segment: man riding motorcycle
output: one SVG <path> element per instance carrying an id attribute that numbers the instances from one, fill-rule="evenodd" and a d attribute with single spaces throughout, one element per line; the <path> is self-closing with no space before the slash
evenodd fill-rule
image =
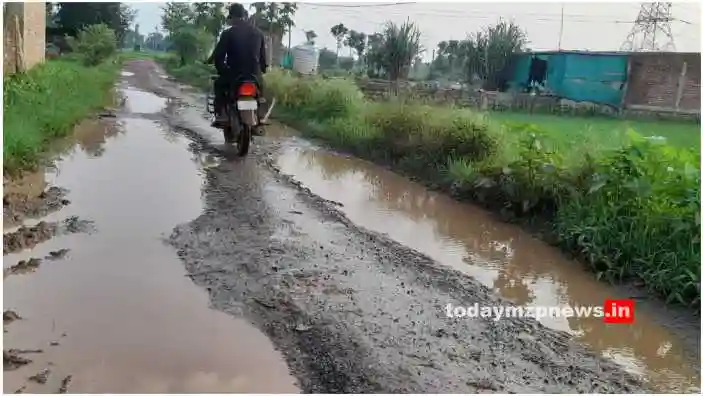
<path id="1" fill-rule="evenodd" d="M 240 3 L 234 3 L 229 8 L 228 18 L 231 26 L 222 33 L 207 63 L 214 63 L 218 76 L 213 85 L 215 96 L 214 103 L 216 118 L 212 125 L 217 127 L 227 123 L 227 116 L 225 112 L 225 102 L 228 90 L 240 76 L 254 76 L 257 80 L 259 88 L 260 102 L 265 104 L 263 86 L 263 75 L 267 70 L 265 42 L 263 33 L 247 21 L 247 11 Z M 258 106 L 262 112 L 263 106 Z"/>

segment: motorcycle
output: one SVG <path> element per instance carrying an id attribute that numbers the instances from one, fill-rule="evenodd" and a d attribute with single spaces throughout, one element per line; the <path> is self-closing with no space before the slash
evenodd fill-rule
<path id="1" fill-rule="evenodd" d="M 266 121 L 270 113 L 272 105 L 264 119 L 259 118 L 259 107 L 261 103 L 260 93 L 258 83 L 256 78 L 252 76 L 248 78 L 238 78 L 228 92 L 225 103 L 225 111 L 227 122 L 216 126 L 223 130 L 224 139 L 226 144 L 237 143 L 237 152 L 238 156 L 247 156 L 254 135 L 259 135 L 259 129 Z M 208 110 L 211 114 L 215 114 L 214 103 L 214 98 L 212 94 L 208 96 Z M 213 82 L 218 76 L 211 76 Z"/>

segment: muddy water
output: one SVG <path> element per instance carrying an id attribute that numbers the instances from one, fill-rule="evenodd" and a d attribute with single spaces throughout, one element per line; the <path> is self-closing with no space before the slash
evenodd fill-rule
<path id="1" fill-rule="evenodd" d="M 601 305 L 606 298 L 617 298 L 609 285 L 598 282 L 577 263 L 565 259 L 562 254 L 512 225 L 497 222 L 485 212 L 475 207 L 457 202 L 445 196 L 427 191 L 424 187 L 369 163 L 319 150 L 311 145 L 299 141 L 288 146 L 277 160 L 282 172 L 293 176 L 323 198 L 343 203 L 342 209 L 352 221 L 374 231 L 384 233 L 407 246 L 412 247 L 447 265 L 471 275 L 504 297 L 520 305 L 575 306 Z M 571 332 L 580 341 L 596 351 L 617 361 L 630 371 L 641 375 L 662 391 L 683 391 L 690 386 L 699 386 L 699 374 L 694 368 L 697 363 L 685 357 L 685 344 L 646 314 L 638 311 L 635 325 L 606 325 L 600 319 L 572 318 L 543 319 L 542 323 L 550 327 Z"/>
<path id="2" fill-rule="evenodd" d="M 106 129 L 103 124 L 95 123 L 78 132 L 79 143 L 63 157 L 55 171 L 49 170 L 37 179 L 68 189 L 69 205 L 42 220 L 59 220 L 75 215 L 94 221 L 96 232 L 56 237 L 30 251 L 4 256 L 4 268 L 31 257 L 40 258 L 60 249 L 70 249 L 64 260 L 45 261 L 33 272 L 8 276 L 4 281 L 4 308 L 15 310 L 23 319 L 10 324 L 4 337 L 5 348 L 42 349 L 43 353 L 24 355 L 35 362 L 17 370 L 4 372 L 4 390 L 11 392 L 24 386 L 27 393 L 55 393 L 66 376 L 72 375 L 68 393 L 108 393 L 297 392 L 295 383 L 281 357 L 267 338 L 247 322 L 209 308 L 207 292 L 195 286 L 184 270 L 174 250 L 162 242 L 176 224 L 193 219 L 201 213 L 202 168 L 216 162 L 212 157 L 189 151 L 187 139 L 165 129 L 159 122 L 141 117 L 146 113 L 159 113 L 166 104 L 165 100 L 145 92 L 128 88 L 125 92 L 127 114 L 118 118 L 119 127 Z M 51 370 L 49 382 L 43 386 L 26 380 L 46 367 Z"/>

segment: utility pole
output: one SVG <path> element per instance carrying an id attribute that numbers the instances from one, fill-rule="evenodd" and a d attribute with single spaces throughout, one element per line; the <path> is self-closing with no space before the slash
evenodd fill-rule
<path id="1" fill-rule="evenodd" d="M 562 3 L 561 6 L 561 11 L 560 26 L 558 44 L 558 50 L 561 51 L 562 45 L 563 32 L 564 24 L 564 3 Z"/>

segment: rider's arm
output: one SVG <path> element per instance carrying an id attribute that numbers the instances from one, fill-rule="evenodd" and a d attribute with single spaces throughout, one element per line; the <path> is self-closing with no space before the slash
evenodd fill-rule
<path id="1" fill-rule="evenodd" d="M 268 65 L 267 64 L 267 56 L 266 51 L 265 40 L 263 34 L 261 34 L 260 37 L 260 62 L 261 70 L 262 74 L 265 74 L 267 70 Z"/>
<path id="2" fill-rule="evenodd" d="M 222 33 L 218 41 L 211 57 L 213 58 L 218 73 L 225 69 L 225 60 L 227 51 L 228 43 L 228 36 L 229 31 L 227 30 Z"/>

